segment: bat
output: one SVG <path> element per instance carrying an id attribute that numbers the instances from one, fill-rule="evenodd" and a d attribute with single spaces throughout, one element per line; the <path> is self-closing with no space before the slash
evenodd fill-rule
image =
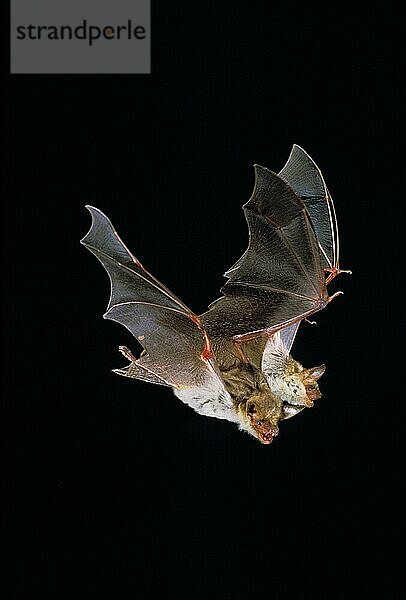
<path id="1" fill-rule="evenodd" d="M 92 218 L 91 228 L 81 242 L 102 264 L 109 276 L 111 284 L 110 300 L 104 317 L 124 325 L 144 348 L 138 358 L 125 346 L 118 348 L 130 363 L 113 371 L 120 375 L 172 388 L 177 397 L 200 414 L 233 422 L 264 444 L 270 444 L 279 433 L 279 423 L 312 406 L 321 396 L 318 381 L 325 371 L 325 365 L 306 369 L 289 354 L 300 324 L 311 315 L 325 308 L 341 291 L 329 296 L 326 286 L 339 274 L 345 272 L 339 268 L 339 241 L 336 215 L 333 202 L 319 167 L 301 147 L 294 145 L 286 164 L 278 174 L 261 165 L 254 165 L 255 181 L 253 193 L 243 208 L 249 229 L 249 242 L 246 251 L 225 274 L 227 281 L 221 289 L 222 295 L 210 305 L 205 313 L 198 316 L 149 272 L 124 244 L 105 215 L 95 207 L 87 206 Z"/>

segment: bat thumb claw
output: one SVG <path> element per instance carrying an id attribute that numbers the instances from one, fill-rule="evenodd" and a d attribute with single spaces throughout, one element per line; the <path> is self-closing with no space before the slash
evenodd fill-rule
<path id="1" fill-rule="evenodd" d="M 134 362 L 137 360 L 129 349 L 125 346 L 119 346 L 119 350 L 122 355 L 132 362 Z"/>
<path id="2" fill-rule="evenodd" d="M 335 298 L 340 295 L 342 295 L 345 293 L 342 291 L 338 291 L 333 294 L 333 295 L 328 298 L 328 302 L 330 302 Z"/>
<path id="3" fill-rule="evenodd" d="M 307 318 L 305 318 L 304 321 L 309 324 L 312 325 L 317 325 L 317 322 L 312 320 L 310 320 Z"/>

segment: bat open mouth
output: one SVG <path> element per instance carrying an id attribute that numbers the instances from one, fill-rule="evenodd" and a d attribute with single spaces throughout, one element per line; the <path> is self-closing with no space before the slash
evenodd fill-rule
<path id="1" fill-rule="evenodd" d="M 247 412 L 247 416 L 251 426 L 260 442 L 264 444 L 269 444 L 273 442 L 274 438 L 278 435 L 279 431 L 277 425 L 273 424 L 267 419 L 259 418 L 262 416 L 258 414 L 257 407 L 255 402 L 251 400 L 252 401 L 248 401 L 246 408 Z"/>
<path id="2" fill-rule="evenodd" d="M 277 434 L 278 433 L 270 431 L 268 432 L 263 432 L 265 433 L 259 432 L 258 431 L 258 436 L 260 441 L 264 444 L 268 444 L 272 443 Z"/>

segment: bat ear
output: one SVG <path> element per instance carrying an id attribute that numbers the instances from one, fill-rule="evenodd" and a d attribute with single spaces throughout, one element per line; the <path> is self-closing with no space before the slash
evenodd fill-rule
<path id="1" fill-rule="evenodd" d="M 322 364 L 322 365 L 308 369 L 305 369 L 305 379 L 307 380 L 311 380 L 316 381 L 321 378 L 321 377 L 324 373 L 326 369 L 326 365 Z"/>

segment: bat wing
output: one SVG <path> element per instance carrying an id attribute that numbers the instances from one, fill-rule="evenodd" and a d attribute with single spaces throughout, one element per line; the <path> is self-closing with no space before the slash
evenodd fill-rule
<path id="1" fill-rule="evenodd" d="M 252 196 L 243 207 L 249 230 L 249 245 L 244 254 L 226 274 L 228 280 L 221 290 L 224 295 L 212 304 L 202 318 L 203 323 L 211 337 L 232 337 L 238 341 L 245 341 L 266 333 L 270 334 L 280 329 L 292 326 L 311 314 L 324 308 L 329 300 L 325 281 L 324 261 L 312 220 L 304 202 L 282 177 L 262 166 L 255 165 L 255 184 Z M 294 328 L 288 332 L 292 343 L 296 332 Z"/>
<path id="2" fill-rule="evenodd" d="M 326 186 L 322 173 L 310 156 L 299 145 L 293 145 L 288 161 L 279 173 L 279 177 L 289 184 L 305 205 L 314 229 L 322 256 L 323 267 L 332 271 L 339 271 L 339 243 L 336 214 L 334 204 Z"/>
<path id="3" fill-rule="evenodd" d="M 98 209 L 88 206 L 92 219 L 91 229 L 80 242 L 96 256 L 108 273 L 111 283 L 111 297 L 104 317 L 124 325 L 136 338 L 145 349 L 140 358 L 132 360 L 129 366 L 116 371 L 120 374 L 159 384 L 171 386 L 176 389 L 209 387 L 221 393 L 223 386 L 211 357 L 211 350 L 207 335 L 199 318 L 195 315 L 174 295 L 144 268 L 138 260 L 130 253 L 117 234 L 108 218 Z M 227 398 L 223 399 L 221 404 L 227 404 Z"/>

